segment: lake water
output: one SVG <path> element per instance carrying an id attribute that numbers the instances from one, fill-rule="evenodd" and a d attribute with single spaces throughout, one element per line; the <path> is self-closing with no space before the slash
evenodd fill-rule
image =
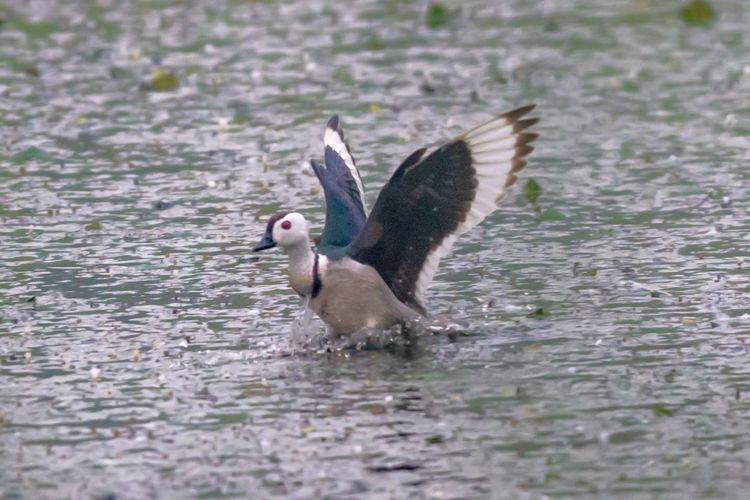
<path id="1" fill-rule="evenodd" d="M 82 1 L 70 2 L 9 0 L 0 10 L 0 498 L 131 499 L 242 496 L 312 498 L 746 497 L 750 482 L 750 42 L 750 7 L 745 1 L 715 0 L 719 18 L 710 26 L 687 26 L 678 13 L 684 2 L 647 0 L 447 2 L 446 24 L 428 28 L 425 2 Z M 459 241 L 428 294 L 430 310 L 468 325 L 462 335 L 425 338 L 412 350 L 296 350 L 290 340 L 301 305 L 287 284 L 282 254 L 251 255 L 268 215 L 285 208 L 302 211 L 321 228 L 324 202 L 306 161 L 322 157 L 322 130 L 330 114 L 339 113 L 364 179 L 370 203 L 397 164 L 416 148 L 443 140 L 514 106 L 536 102 L 540 138 L 519 183 L 503 208 Z M 527 201 L 523 187 L 532 178 L 542 187 L 537 203 Z"/>

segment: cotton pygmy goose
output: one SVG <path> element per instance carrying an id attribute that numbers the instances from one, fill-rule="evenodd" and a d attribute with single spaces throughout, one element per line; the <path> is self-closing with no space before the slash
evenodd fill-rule
<path id="1" fill-rule="evenodd" d="M 479 223 L 496 209 L 507 188 L 517 181 L 516 175 L 526 164 L 524 159 L 533 149 L 530 143 L 539 136 L 524 130 L 538 122 L 538 118 L 524 118 L 535 107 L 531 105 L 510 111 L 451 140 L 428 154 L 426 147 L 415 151 L 399 166 L 381 191 L 368 217 L 362 180 L 335 115 L 329 120 L 324 137 L 324 166 L 312 160 L 311 165 L 324 190 L 326 205 L 325 225 L 318 248 L 311 247 L 309 225 L 303 215 L 295 212 L 280 212 L 269 219 L 265 234 L 253 251 L 280 246 L 288 255 L 290 284 L 297 293 L 309 299 L 310 306 L 328 326 L 329 334 L 336 336 L 349 335 L 364 329 L 377 329 L 414 322 L 428 315 L 425 305 L 425 294 L 443 257 L 447 255 L 457 238 Z"/>

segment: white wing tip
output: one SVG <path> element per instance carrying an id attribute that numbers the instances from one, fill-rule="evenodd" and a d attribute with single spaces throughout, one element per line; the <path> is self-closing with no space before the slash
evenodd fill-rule
<path id="1" fill-rule="evenodd" d="M 524 118 L 537 106 L 533 104 L 514 109 L 469 131 L 461 136 L 469 146 L 476 162 L 479 175 L 502 174 L 506 179 L 503 189 L 508 187 L 516 182 L 517 178 L 515 174 L 526 166 L 525 158 L 535 149 L 530 144 L 538 138 L 540 134 L 524 131 L 539 122 L 539 117 Z M 503 164 L 507 165 L 505 169 L 497 169 Z"/>
<path id="2" fill-rule="evenodd" d="M 328 121 L 324 135 L 324 146 L 329 147 L 339 155 L 349 169 L 356 182 L 360 195 L 363 207 L 366 212 L 366 202 L 364 192 L 364 187 L 359 172 L 356 167 L 356 163 L 349 149 L 348 145 L 345 141 L 343 131 L 340 127 L 339 116 L 335 113 Z"/>

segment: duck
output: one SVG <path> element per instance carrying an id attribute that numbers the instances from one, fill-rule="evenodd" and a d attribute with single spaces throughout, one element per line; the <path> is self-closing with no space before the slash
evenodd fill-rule
<path id="1" fill-rule="evenodd" d="M 336 114 L 329 119 L 324 132 L 324 163 L 311 160 L 310 165 L 323 189 L 325 204 L 325 223 L 319 242 L 312 244 L 310 222 L 300 212 L 278 212 L 268 219 L 264 234 L 252 251 L 257 252 L 278 247 L 286 253 L 288 260 L 288 276 L 291 287 L 325 323 L 328 335 L 333 338 L 352 336 L 362 332 L 388 329 L 397 325 L 410 328 L 431 317 L 426 304 L 426 294 L 442 259 L 448 255 L 457 239 L 495 211 L 525 165 L 538 134 L 527 130 L 540 120 L 527 115 L 536 107 L 532 104 L 506 112 L 447 141 L 430 151 L 425 146 L 411 153 L 395 170 L 376 198 L 372 210 L 368 213 L 363 182 Z"/>

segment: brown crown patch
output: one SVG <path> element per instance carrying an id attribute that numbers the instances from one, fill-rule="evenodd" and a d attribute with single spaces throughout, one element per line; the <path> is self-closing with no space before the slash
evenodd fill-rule
<path id="1" fill-rule="evenodd" d="M 279 212 L 270 217 L 270 218 L 267 225 L 267 230 L 270 234 L 271 231 L 272 233 L 273 227 L 277 221 L 285 217 L 290 212 Z"/>

